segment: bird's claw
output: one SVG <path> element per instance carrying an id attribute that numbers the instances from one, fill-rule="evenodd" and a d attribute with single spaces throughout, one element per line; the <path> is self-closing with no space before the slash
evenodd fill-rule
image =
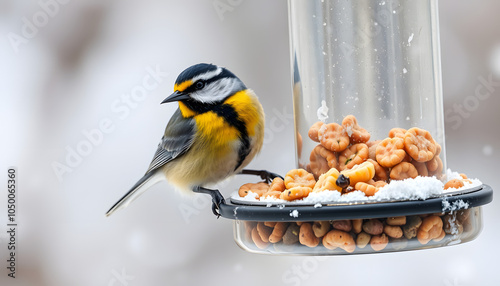
<path id="1" fill-rule="evenodd" d="M 271 181 L 277 177 L 282 178 L 280 179 L 284 180 L 284 178 L 278 174 L 264 170 L 262 170 L 260 175 L 261 179 L 265 180 L 268 183 L 273 182 Z"/>
<path id="2" fill-rule="evenodd" d="M 221 194 L 216 190 L 217 191 L 213 193 L 212 198 L 212 211 L 217 218 L 219 218 L 221 215 L 220 210 L 220 206 L 221 204 L 225 204 L 225 200 Z"/>
<path id="3" fill-rule="evenodd" d="M 266 181 L 266 183 L 270 183 L 274 178 L 278 177 L 282 179 L 284 179 L 283 177 L 275 173 L 267 171 L 268 170 L 251 170 L 245 169 L 241 171 L 241 174 L 253 175 L 257 175 L 261 177 L 260 178 Z"/>
<path id="4" fill-rule="evenodd" d="M 225 204 L 225 202 L 224 198 L 220 192 L 216 189 L 209 189 L 199 186 L 195 186 L 193 189 L 194 192 L 199 193 L 209 194 L 212 198 L 212 211 L 217 217 L 218 219 L 221 215 L 220 210 L 220 205 Z"/>

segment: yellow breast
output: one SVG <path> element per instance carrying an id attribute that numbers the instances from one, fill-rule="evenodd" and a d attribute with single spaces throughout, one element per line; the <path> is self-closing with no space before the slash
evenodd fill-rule
<path id="1" fill-rule="evenodd" d="M 251 137 L 256 135 L 257 127 L 258 123 L 263 124 L 264 118 L 264 114 L 261 106 L 253 92 L 247 89 L 236 93 L 232 96 L 227 99 L 224 103 L 230 105 L 234 108 L 240 119 L 245 123 L 247 130 L 248 135 Z"/>
<path id="2" fill-rule="evenodd" d="M 179 187 L 187 189 L 193 186 L 216 182 L 244 168 L 260 150 L 263 142 L 264 132 L 264 115 L 262 107 L 251 90 L 245 90 L 236 93 L 227 99 L 223 104 L 231 106 L 238 116 L 238 119 L 244 123 L 250 144 L 250 151 L 238 170 L 234 170 L 239 154 L 241 132 L 234 125 L 230 123 L 219 113 L 212 111 L 197 113 L 179 101 L 179 107 L 183 116 L 193 118 L 196 122 L 196 139 L 189 152 L 184 155 L 180 160 L 173 160 L 165 171 L 168 180 Z"/>
<path id="3" fill-rule="evenodd" d="M 197 136 L 200 141 L 205 143 L 206 152 L 217 157 L 223 156 L 232 150 L 232 146 L 239 136 L 239 131 L 228 123 L 224 118 L 211 111 L 193 117 L 196 119 L 197 132 Z"/>

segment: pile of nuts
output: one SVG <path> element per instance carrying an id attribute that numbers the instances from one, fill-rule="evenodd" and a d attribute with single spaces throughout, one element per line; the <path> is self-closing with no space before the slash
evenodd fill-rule
<path id="1" fill-rule="evenodd" d="M 441 147 L 432 137 L 428 131 L 415 127 L 408 130 L 400 128 L 394 128 L 389 131 L 388 137 L 382 140 L 370 141 L 370 132 L 358 125 L 357 119 L 352 115 L 348 115 L 343 119 L 342 124 L 317 122 L 309 130 L 308 135 L 311 140 L 319 143 L 313 150 L 310 156 L 310 162 L 305 168 L 317 178 L 328 172 L 332 167 L 340 171 L 350 169 L 365 162 L 369 162 L 374 165 L 375 173 L 373 178 L 365 184 L 360 184 L 361 188 L 369 188 L 374 191 L 392 180 L 400 180 L 422 176 L 441 176 L 443 169 L 443 164 L 439 156 Z M 375 187 L 371 189 L 368 185 Z"/>
<path id="2" fill-rule="evenodd" d="M 370 141 L 370 133 L 359 125 L 356 118 L 352 115 L 348 115 L 343 119 L 342 124 L 317 122 L 309 129 L 308 135 L 311 140 L 319 143 L 310 154 L 310 163 L 303 169 L 293 169 L 286 174 L 285 179 L 275 178 L 270 185 L 263 183 L 249 183 L 242 186 L 239 190 L 239 197 L 246 197 L 251 190 L 256 199 L 262 200 L 270 197 L 290 201 L 301 199 L 306 197 L 312 192 L 332 191 L 336 190 L 343 194 L 356 190 L 363 192 L 367 196 L 372 196 L 392 180 L 402 180 L 419 176 L 432 176 L 441 177 L 443 169 L 443 163 L 439 156 L 442 148 L 432 137 L 428 131 L 415 127 L 408 130 L 400 128 L 394 128 L 389 131 L 388 137 L 383 140 Z M 445 185 L 445 189 L 462 187 L 467 179 L 462 173 L 462 180 L 456 179 L 449 182 Z"/>
<path id="3" fill-rule="evenodd" d="M 471 210 L 467 209 L 451 213 L 393 217 L 381 219 L 361 219 L 326 221 L 302 222 L 261 222 L 245 221 L 243 225 L 247 240 L 252 242 L 260 249 L 268 249 L 272 244 L 278 252 L 281 247 L 302 245 L 310 248 L 321 247 L 331 250 L 340 249 L 348 253 L 368 251 L 368 246 L 374 251 L 381 251 L 390 246 L 395 250 L 409 249 L 413 247 L 408 245 L 410 241 L 418 241 L 419 245 L 426 245 L 440 242 L 448 235 L 455 238 L 473 230 L 471 215 Z"/>
<path id="4" fill-rule="evenodd" d="M 408 130 L 397 128 L 391 129 L 387 138 L 370 142 L 370 133 L 358 125 L 356 118 L 350 114 L 343 119 L 342 124 L 317 122 L 310 128 L 308 135 L 311 140 L 319 143 L 310 154 L 310 163 L 303 169 L 294 169 L 288 172 L 284 179 L 277 177 L 270 183 L 247 183 L 239 188 L 239 196 L 244 197 L 252 193 L 256 199 L 263 200 L 270 198 L 291 201 L 306 198 L 311 192 L 337 191 L 343 194 L 357 190 L 362 192 L 367 196 L 372 196 L 392 180 L 402 180 L 419 176 L 434 176 L 442 178 L 443 164 L 439 156 L 441 148 L 428 131 L 415 127 Z M 414 249 L 418 246 L 438 244 L 448 235 L 453 239 L 472 233 L 471 211 L 466 209 L 446 214 L 442 213 L 434 214 L 381 218 L 301 222 L 266 222 L 244 221 L 242 227 L 247 239 L 261 249 L 268 249 L 272 244 L 278 252 L 281 247 L 300 245 L 310 248 L 322 248 L 350 253 L 356 252 L 381 251 L 391 246 L 393 250 Z M 464 187 L 464 182 L 470 182 L 465 174 L 460 174 L 462 178 L 450 180 L 444 185 L 444 189 Z"/>

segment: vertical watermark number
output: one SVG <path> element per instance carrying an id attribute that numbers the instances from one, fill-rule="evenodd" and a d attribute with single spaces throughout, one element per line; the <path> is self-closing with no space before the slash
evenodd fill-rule
<path id="1" fill-rule="evenodd" d="M 8 239 L 7 246 L 8 259 L 6 260 L 7 264 L 8 273 L 7 275 L 12 278 L 16 278 L 16 243 L 17 223 L 16 219 L 17 205 L 17 168 L 12 167 L 7 170 L 7 235 Z"/>

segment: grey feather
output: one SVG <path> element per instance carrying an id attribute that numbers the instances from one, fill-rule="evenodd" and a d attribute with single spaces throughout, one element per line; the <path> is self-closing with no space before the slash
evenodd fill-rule
<path id="1" fill-rule="evenodd" d="M 150 172 L 157 169 L 183 154 L 192 146 L 193 141 L 196 131 L 195 119 L 182 117 L 180 110 L 178 108 L 171 118 L 165 130 L 164 136 L 162 137 L 152 161 L 146 173 Z"/>
<path id="2" fill-rule="evenodd" d="M 107 216 L 111 215 L 114 211 L 125 207 L 129 204 L 145 191 L 147 188 L 161 180 L 162 176 L 158 176 L 157 170 L 164 165 L 186 152 L 192 145 L 196 130 L 194 119 L 187 118 L 183 118 L 178 108 L 177 111 L 174 113 L 166 127 L 164 135 L 159 143 L 158 148 L 150 165 L 145 175 L 106 213 Z"/>
<path id="3" fill-rule="evenodd" d="M 106 214 L 107 217 L 119 209 L 124 208 L 143 193 L 146 190 L 151 186 L 157 183 L 161 178 L 158 176 L 156 176 L 156 172 L 149 172 L 144 175 L 127 193 L 110 208 Z"/>

